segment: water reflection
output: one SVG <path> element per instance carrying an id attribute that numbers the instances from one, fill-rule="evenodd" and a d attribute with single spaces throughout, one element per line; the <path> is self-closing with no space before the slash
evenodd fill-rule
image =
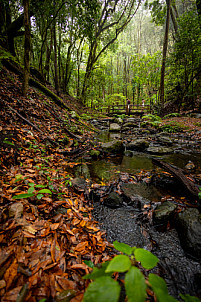
<path id="1" fill-rule="evenodd" d="M 151 156 L 147 154 L 133 153 L 133 156 L 119 156 L 98 160 L 93 161 L 88 165 L 90 173 L 92 180 L 97 181 L 102 180 L 106 182 L 110 180 L 117 179 L 120 172 L 132 174 L 138 173 L 142 170 L 149 171 L 158 168 L 152 164 L 152 158 L 157 156 Z M 183 169 L 189 160 L 193 161 L 196 167 L 196 173 L 201 173 L 201 154 L 173 154 L 157 157 L 164 161 L 171 164 Z"/>

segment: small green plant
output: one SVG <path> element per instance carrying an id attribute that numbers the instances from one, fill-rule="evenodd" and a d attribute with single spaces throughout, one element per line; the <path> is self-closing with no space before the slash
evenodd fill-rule
<path id="1" fill-rule="evenodd" d="M 149 120 L 153 122 L 155 121 L 159 121 L 160 123 L 161 119 L 159 116 L 150 114 L 146 114 L 148 115 L 144 115 L 142 118 L 146 120 Z"/>
<path id="2" fill-rule="evenodd" d="M 172 113 L 168 114 L 163 117 L 164 119 L 174 117 L 179 117 L 182 115 L 179 113 Z"/>
<path id="3" fill-rule="evenodd" d="M 199 199 L 201 199 L 201 192 L 199 192 L 198 195 Z M 198 189 L 201 191 L 201 188 Z"/>
<path id="4" fill-rule="evenodd" d="M 113 273 L 117 272 L 120 273 L 125 273 L 124 284 L 128 302 L 144 302 L 147 297 L 147 289 L 151 289 L 154 293 L 158 302 L 174 302 L 178 300 L 168 294 L 167 286 L 164 279 L 150 272 L 147 278 L 144 276 L 140 269 L 139 262 L 144 270 L 150 270 L 156 266 L 159 260 L 157 257 L 150 252 L 142 248 L 130 247 L 129 245 L 116 241 L 112 243 L 116 249 L 124 254 L 115 256 L 113 259 L 102 264 L 101 268 L 95 267 L 91 261 L 86 262 L 87 266 L 93 267 L 93 272 L 83 277 L 85 279 L 95 280 L 88 287 L 84 295 L 83 302 L 115 302 L 119 301 L 121 288 L 119 282 L 112 278 Z M 181 298 L 186 302 L 200 302 L 198 298 L 187 295 L 181 295 Z"/>
<path id="5" fill-rule="evenodd" d="M 33 183 L 28 183 L 29 187 L 28 191 L 26 192 L 28 193 L 24 193 L 16 195 L 11 198 L 15 199 L 19 199 L 28 198 L 35 196 L 40 200 L 44 195 L 44 194 L 49 193 L 47 194 L 52 194 L 52 193 L 48 188 L 47 190 L 46 185 L 36 185 Z M 37 191 L 35 190 L 38 188 L 42 188 L 41 190 Z M 22 179 L 17 179 L 20 180 Z"/>
<path id="6" fill-rule="evenodd" d="M 185 129 L 186 129 L 188 128 L 183 125 L 179 123 L 171 121 L 172 122 L 166 123 L 168 124 L 161 125 L 160 130 L 164 131 L 165 132 L 172 133 L 181 132 Z"/>

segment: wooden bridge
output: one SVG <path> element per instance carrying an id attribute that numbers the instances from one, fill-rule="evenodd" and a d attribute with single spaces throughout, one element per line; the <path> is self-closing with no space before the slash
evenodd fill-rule
<path id="1" fill-rule="evenodd" d="M 126 114 L 126 105 L 111 105 L 109 106 L 100 108 L 99 111 L 100 111 L 104 113 L 108 113 L 110 115 L 119 114 L 117 115 Z M 140 115 L 151 113 L 150 106 L 151 105 L 143 105 L 145 106 L 139 105 L 134 105 L 130 104 L 130 110 L 128 115 Z"/>

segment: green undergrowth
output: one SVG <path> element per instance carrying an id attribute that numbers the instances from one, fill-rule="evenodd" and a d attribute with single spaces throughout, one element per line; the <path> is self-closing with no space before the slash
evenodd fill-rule
<path id="1" fill-rule="evenodd" d="M 172 302 L 179 301 L 170 295 L 169 296 L 167 285 L 163 278 L 150 272 L 159 262 L 159 259 L 149 251 L 142 248 L 130 247 L 129 245 L 116 241 L 112 243 L 117 251 L 123 253 L 116 256 L 110 261 L 103 263 L 101 267 L 95 267 L 91 261 L 86 261 L 84 262 L 94 270 L 90 273 L 82 278 L 94 280 L 88 287 L 84 295 L 83 302 L 118 302 L 120 297 L 121 288 L 124 287 L 128 302 L 143 302 L 152 295 L 156 296 L 155 297 L 154 301 L 163 302 Z M 183 301 L 188 302 L 200 302 L 198 298 L 194 296 L 179 294 Z M 122 279 L 116 280 L 113 275 L 117 273 L 123 274 Z M 144 274 L 141 272 L 144 271 Z"/>

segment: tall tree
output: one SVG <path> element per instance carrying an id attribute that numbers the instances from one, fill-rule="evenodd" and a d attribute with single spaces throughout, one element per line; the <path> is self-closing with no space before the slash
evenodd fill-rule
<path id="1" fill-rule="evenodd" d="M 24 12 L 24 26 L 25 30 L 24 43 L 24 66 L 23 85 L 23 95 L 25 95 L 27 94 L 29 77 L 30 67 L 30 27 L 29 7 L 29 0 L 23 0 Z"/>
<path id="2" fill-rule="evenodd" d="M 97 14 L 97 18 L 94 22 L 93 26 L 94 30 L 89 38 L 89 53 L 87 63 L 85 76 L 83 84 L 82 93 L 82 99 L 85 101 L 86 93 L 91 75 L 95 64 L 98 60 L 104 51 L 115 42 L 119 35 L 132 19 L 141 3 L 141 0 L 137 2 L 137 6 L 138 7 L 134 8 L 136 1 L 134 0 L 123 1 L 119 0 L 112 1 L 110 0 L 106 0 L 102 5 L 101 10 L 99 14 Z"/>
<path id="3" fill-rule="evenodd" d="M 164 38 L 163 47 L 163 52 L 161 70 L 161 75 L 159 93 L 160 101 L 161 113 L 163 113 L 164 105 L 164 84 L 165 76 L 166 60 L 168 44 L 169 25 L 170 20 L 170 16 L 171 0 L 166 0 L 167 9 L 166 18 L 166 22 Z"/>

